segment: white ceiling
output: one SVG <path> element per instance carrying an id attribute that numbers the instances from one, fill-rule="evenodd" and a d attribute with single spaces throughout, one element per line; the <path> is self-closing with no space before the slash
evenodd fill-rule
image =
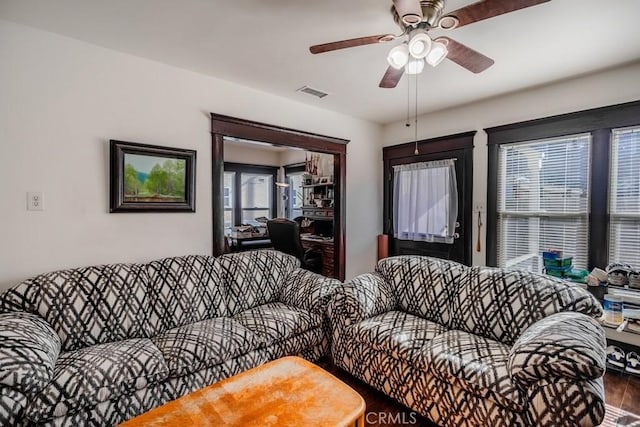
<path id="1" fill-rule="evenodd" d="M 369 35 L 400 32 L 389 14 L 390 0 L 128 0 L 0 0 L 0 18 L 58 33 L 110 48 L 213 76 L 280 96 L 384 124 L 404 119 L 407 109 L 407 79 L 405 75 L 396 89 L 379 89 L 378 83 L 387 66 L 386 53 L 398 41 L 313 55 L 307 50 L 310 45 Z M 476 75 L 447 60 L 435 69 L 427 66 L 419 78 L 419 113 L 434 111 L 635 61 L 640 60 L 640 0 L 554 0 L 546 3 L 450 31 L 447 35 L 494 59 L 496 64 L 484 73 Z M 294 92 L 304 84 L 331 94 L 322 99 Z M 468 5 L 474 0 L 448 0 L 446 12 Z M 435 37 L 444 31 L 434 30 L 429 33 Z"/>

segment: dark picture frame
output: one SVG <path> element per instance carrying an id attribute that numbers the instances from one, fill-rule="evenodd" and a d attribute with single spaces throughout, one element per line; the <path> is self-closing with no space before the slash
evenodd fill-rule
<path id="1" fill-rule="evenodd" d="M 115 140 L 110 140 L 110 212 L 195 212 L 195 185 L 196 151 L 192 150 L 159 146 Z"/>

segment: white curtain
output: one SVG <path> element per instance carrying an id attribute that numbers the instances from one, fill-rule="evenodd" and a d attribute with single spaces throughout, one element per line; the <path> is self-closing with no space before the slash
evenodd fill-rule
<path id="1" fill-rule="evenodd" d="M 457 202 L 458 198 L 454 159 L 393 166 L 394 176 L 394 237 L 399 239 L 453 244 L 458 210 Z"/>

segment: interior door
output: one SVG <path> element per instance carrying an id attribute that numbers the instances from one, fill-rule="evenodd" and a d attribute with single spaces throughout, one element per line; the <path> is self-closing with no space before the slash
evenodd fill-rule
<path id="1" fill-rule="evenodd" d="M 385 205 L 384 214 L 385 222 L 384 226 L 385 232 L 389 237 L 389 256 L 415 254 L 453 260 L 467 265 L 471 264 L 472 256 L 472 134 L 470 140 L 471 147 L 466 147 L 448 150 L 446 144 L 439 144 L 420 150 L 420 154 L 407 156 L 400 150 L 394 153 L 392 147 L 385 147 Z M 458 192 L 458 221 L 459 225 L 456 229 L 457 237 L 452 244 L 427 242 L 398 239 L 394 237 L 393 226 L 393 166 L 397 165 L 455 158 L 455 170 Z M 427 146 L 428 142 L 422 142 L 423 146 Z"/>

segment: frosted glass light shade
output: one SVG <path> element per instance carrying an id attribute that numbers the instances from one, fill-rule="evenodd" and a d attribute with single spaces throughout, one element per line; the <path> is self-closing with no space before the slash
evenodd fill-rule
<path id="1" fill-rule="evenodd" d="M 421 59 L 411 58 L 405 67 L 405 72 L 410 75 L 417 74 L 421 73 L 423 71 L 424 67 L 424 59 Z"/>
<path id="2" fill-rule="evenodd" d="M 448 54 L 448 50 L 446 44 L 437 41 L 432 43 L 431 49 L 425 59 L 428 64 L 434 67 L 441 63 Z"/>
<path id="3" fill-rule="evenodd" d="M 415 30 L 410 36 L 408 47 L 410 54 L 415 58 L 425 58 L 429 54 L 432 44 L 432 40 L 424 30 Z"/>
<path id="4" fill-rule="evenodd" d="M 400 69 L 408 64 L 409 58 L 409 52 L 406 44 L 402 44 L 397 46 L 396 46 L 389 51 L 387 58 L 389 64 L 396 69 Z"/>

